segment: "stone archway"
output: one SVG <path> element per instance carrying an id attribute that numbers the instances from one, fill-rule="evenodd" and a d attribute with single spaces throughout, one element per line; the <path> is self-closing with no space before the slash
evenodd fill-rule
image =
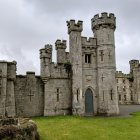
<path id="1" fill-rule="evenodd" d="M 88 88 L 85 93 L 85 114 L 88 115 L 93 115 L 94 111 L 93 106 L 93 94 L 92 90 Z"/>

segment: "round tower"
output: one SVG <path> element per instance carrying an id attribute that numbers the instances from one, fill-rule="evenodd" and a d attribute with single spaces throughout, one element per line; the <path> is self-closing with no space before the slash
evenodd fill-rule
<path id="1" fill-rule="evenodd" d="M 49 78 L 50 76 L 50 65 L 52 61 L 52 45 L 48 45 L 50 44 L 46 45 L 45 46 L 43 49 L 40 49 L 40 58 L 41 68 L 40 72 L 42 72 L 40 74 L 42 78 Z"/>
<path id="2" fill-rule="evenodd" d="M 139 66 L 139 60 L 131 60 L 129 61 L 130 67 L 130 73 L 131 71 L 132 73 L 134 68 L 138 68 Z"/>
<path id="3" fill-rule="evenodd" d="M 115 49 L 114 32 L 116 28 L 116 17 L 111 13 L 109 14 L 104 12 L 103 14 L 102 12 L 100 17 L 98 14 L 93 17 L 92 22 L 92 29 L 95 37 L 97 41 L 97 74 L 98 100 L 99 104 L 98 111 L 99 114 L 114 115 L 118 114 L 119 113 L 118 104 L 117 94 L 116 83 L 115 75 L 116 71 Z"/>

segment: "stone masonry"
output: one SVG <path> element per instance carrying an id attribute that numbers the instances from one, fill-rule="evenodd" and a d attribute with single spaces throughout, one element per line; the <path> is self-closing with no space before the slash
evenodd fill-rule
<path id="1" fill-rule="evenodd" d="M 130 72 L 129 74 L 125 74 L 120 71 L 117 71 L 116 74 L 117 86 L 118 98 L 119 104 L 140 104 L 140 65 L 139 60 L 131 60 L 130 62 L 129 60 L 130 68 Z"/>
<path id="2" fill-rule="evenodd" d="M 103 12 L 105 13 L 98 14 L 93 17 L 91 21 L 91 28 L 93 32 L 93 36 L 88 39 L 82 36 L 83 24 L 82 20 L 77 22 L 74 20 L 67 21 L 69 40 L 69 47 L 70 51 L 66 53 L 67 41 L 58 39 L 55 43 L 55 47 L 57 54 L 57 63 L 52 62 L 52 52 L 53 46 L 49 44 L 45 45 L 45 47 L 40 50 L 40 75 L 36 76 L 34 72 L 29 72 L 25 75 L 16 75 L 16 62 L 0 61 L 0 116 L 10 116 L 8 117 L 19 116 L 25 117 L 34 116 L 44 116 L 65 115 L 69 114 L 76 115 L 105 115 L 110 116 L 119 114 L 118 104 L 140 104 L 140 65 L 138 60 L 130 60 L 130 74 L 124 74 L 121 72 L 116 72 L 115 43 L 115 39 L 114 32 L 116 28 L 116 17 L 111 12 L 110 14 Z"/>

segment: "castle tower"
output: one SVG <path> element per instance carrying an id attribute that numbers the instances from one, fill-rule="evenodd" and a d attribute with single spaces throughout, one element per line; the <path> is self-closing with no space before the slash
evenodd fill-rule
<path id="1" fill-rule="evenodd" d="M 14 86 L 16 78 L 16 63 L 15 61 L 11 62 L 4 61 L 0 61 L 0 100 L 1 98 L 0 107 L 0 116 L 14 117 L 16 115 L 15 106 L 15 88 Z"/>
<path id="2" fill-rule="evenodd" d="M 82 54 L 81 37 L 81 33 L 83 29 L 82 21 L 77 21 L 79 22 L 75 23 L 75 20 L 71 20 L 67 22 L 69 38 L 70 56 L 70 62 L 72 66 L 72 113 L 75 114 L 84 114 L 83 104 L 82 93 Z"/>
<path id="3" fill-rule="evenodd" d="M 139 60 L 131 60 L 129 61 L 130 67 L 130 71 L 132 78 L 133 82 L 132 86 L 132 90 L 134 94 L 133 98 L 134 96 L 134 101 L 136 104 L 140 104 L 140 65 Z"/>
<path id="4" fill-rule="evenodd" d="M 98 100 L 99 104 L 98 111 L 99 114 L 114 115 L 118 114 L 119 112 L 117 95 L 116 82 L 115 76 L 116 70 L 115 50 L 114 32 L 116 27 L 116 17 L 111 12 L 109 15 L 106 13 L 102 13 L 100 17 L 98 14 L 93 17 L 92 22 L 92 29 L 96 39 L 97 39 L 97 78 L 98 96 Z"/>
<path id="5" fill-rule="evenodd" d="M 57 53 L 57 62 L 58 64 L 62 64 L 66 62 L 66 51 L 65 53 L 66 45 L 66 40 L 60 41 L 62 40 L 58 40 L 55 42 L 55 46 Z"/>
<path id="6" fill-rule="evenodd" d="M 7 62 L 5 61 L 0 61 L 0 100 L 1 98 L 0 107 L 0 116 L 5 116 L 6 112 L 5 107 L 6 109 L 6 95 L 7 81 Z"/>
<path id="7" fill-rule="evenodd" d="M 130 62 L 129 60 L 130 68 L 130 72 L 133 72 L 134 68 L 137 68 L 139 65 L 139 60 L 131 60 Z"/>
<path id="8" fill-rule="evenodd" d="M 44 45 L 46 46 L 42 49 L 40 49 L 40 59 L 41 63 L 40 61 L 41 65 L 41 74 L 40 74 L 43 80 L 45 77 L 45 79 L 50 77 L 50 65 L 52 61 L 52 45 L 46 44 L 48 45 Z"/>
<path id="9" fill-rule="evenodd" d="M 40 56 L 41 70 L 40 69 L 41 73 L 41 75 L 40 73 L 42 79 L 44 83 L 44 115 L 45 117 L 47 113 L 46 111 L 48 107 L 47 101 L 48 99 L 48 94 L 47 96 L 48 90 L 49 89 L 51 88 L 47 86 L 49 86 L 48 82 L 49 84 L 49 80 L 51 75 L 51 71 L 52 55 L 52 45 L 47 44 L 44 48 L 40 50 Z"/>

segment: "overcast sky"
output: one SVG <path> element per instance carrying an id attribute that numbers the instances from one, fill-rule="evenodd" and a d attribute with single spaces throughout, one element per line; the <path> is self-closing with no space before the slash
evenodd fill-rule
<path id="1" fill-rule="evenodd" d="M 127 73 L 129 72 L 129 59 L 140 59 L 140 14 L 140 0 L 68 0 L 7 0 L 0 0 L 0 60 L 6 60 L 10 61 L 17 60 L 17 74 L 24 74 L 28 71 L 34 71 L 39 75 L 40 68 L 39 49 L 43 48 L 45 44 L 54 44 L 57 39 L 68 39 L 67 28 L 66 21 L 71 19 L 80 20 L 84 20 L 84 29 L 81 35 L 89 37 L 94 35 L 91 30 L 91 19 L 95 14 L 103 12 L 110 12 L 115 14 L 117 19 L 117 27 L 115 32 L 116 44 L 116 52 L 117 70 L 121 70 Z M 53 57 L 53 58 L 55 62 L 55 57 Z"/>

